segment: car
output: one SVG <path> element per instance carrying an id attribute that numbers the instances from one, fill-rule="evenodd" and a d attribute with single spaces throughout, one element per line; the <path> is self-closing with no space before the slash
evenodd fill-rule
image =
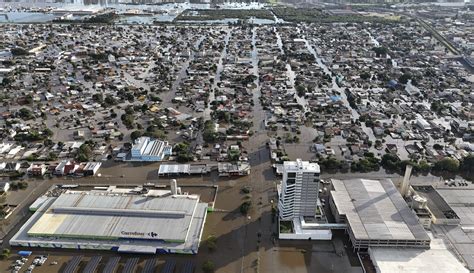
<path id="1" fill-rule="evenodd" d="M 37 256 L 33 261 L 33 265 L 37 266 L 41 266 L 42 265 L 46 262 L 47 258 L 47 256 Z"/>
<path id="2" fill-rule="evenodd" d="M 40 266 L 44 264 L 47 260 L 47 256 L 42 256 L 40 259 L 39 263 L 37 264 Z"/>

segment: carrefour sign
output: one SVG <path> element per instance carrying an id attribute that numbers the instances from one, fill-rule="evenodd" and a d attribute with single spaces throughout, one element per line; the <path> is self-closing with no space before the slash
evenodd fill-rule
<path id="1" fill-rule="evenodd" d="M 133 231 L 121 231 L 121 235 L 125 236 L 140 237 L 149 237 L 154 238 L 158 236 L 158 234 L 154 232 L 148 232 L 148 233 Z"/>

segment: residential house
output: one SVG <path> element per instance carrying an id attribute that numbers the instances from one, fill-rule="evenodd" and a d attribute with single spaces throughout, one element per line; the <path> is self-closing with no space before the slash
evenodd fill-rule
<path id="1" fill-rule="evenodd" d="M 27 170 L 27 174 L 31 176 L 43 176 L 46 172 L 47 169 L 45 165 L 43 164 L 32 164 Z"/>

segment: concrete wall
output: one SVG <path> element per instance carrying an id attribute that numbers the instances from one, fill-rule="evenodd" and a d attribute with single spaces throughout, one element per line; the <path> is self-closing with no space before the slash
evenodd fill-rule
<path id="1" fill-rule="evenodd" d="M 310 234 L 305 234 L 285 233 L 279 233 L 279 239 L 286 240 L 307 240 L 311 237 L 311 240 L 331 240 L 332 238 L 332 234 L 330 230 L 321 230 L 316 233 Z"/>

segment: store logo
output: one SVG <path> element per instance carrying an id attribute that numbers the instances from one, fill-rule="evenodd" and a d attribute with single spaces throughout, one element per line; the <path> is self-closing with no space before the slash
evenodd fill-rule
<path id="1" fill-rule="evenodd" d="M 130 236 L 140 236 L 144 237 L 145 235 L 144 233 L 140 232 L 135 232 L 121 231 L 122 236 L 123 235 Z"/>

